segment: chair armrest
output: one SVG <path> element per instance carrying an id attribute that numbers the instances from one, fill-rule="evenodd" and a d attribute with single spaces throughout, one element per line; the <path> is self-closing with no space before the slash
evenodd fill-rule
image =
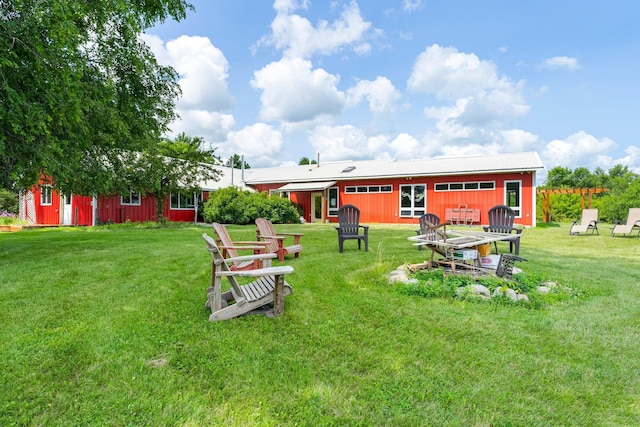
<path id="1" fill-rule="evenodd" d="M 267 253 L 265 254 L 258 254 L 242 256 L 227 258 L 223 261 L 228 262 L 239 262 L 256 260 L 263 259 L 272 259 L 277 257 L 277 254 L 273 253 Z"/>
<path id="2" fill-rule="evenodd" d="M 264 239 L 272 239 L 281 240 L 281 241 L 285 240 L 285 236 L 279 235 L 274 236 L 266 235 L 262 235 L 260 236 Z"/>
<path id="3" fill-rule="evenodd" d="M 216 276 L 228 276 L 251 277 L 257 277 L 268 276 L 281 275 L 293 273 L 294 269 L 290 266 L 278 266 L 276 267 L 270 267 L 253 270 L 228 271 L 224 271 L 216 272 Z"/>
<path id="4" fill-rule="evenodd" d="M 256 245 L 267 246 L 268 244 L 269 243 L 262 241 L 233 241 L 232 244 L 235 245 L 247 245 L 258 246 Z"/>
<path id="5" fill-rule="evenodd" d="M 219 249 L 225 249 L 246 250 L 265 250 L 265 245 L 258 245 L 254 246 L 250 245 L 232 246 L 226 246 L 222 245 L 217 247 L 219 247 Z"/>
<path id="6" fill-rule="evenodd" d="M 302 233 L 280 233 L 279 231 L 278 235 L 285 236 L 293 236 L 297 237 L 304 236 L 304 234 Z"/>

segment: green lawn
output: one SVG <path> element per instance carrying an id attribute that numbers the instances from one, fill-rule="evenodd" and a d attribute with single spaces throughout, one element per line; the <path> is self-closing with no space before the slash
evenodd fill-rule
<path id="1" fill-rule="evenodd" d="M 609 237 L 609 226 L 600 224 L 600 236 L 568 236 L 569 224 L 525 230 L 520 252 L 529 262 L 517 264 L 528 274 L 539 274 L 579 290 L 581 297 L 536 308 L 410 296 L 384 281 L 384 275 L 402 264 L 424 261 L 429 253 L 417 251 L 407 239 L 415 227 L 371 224 L 369 253 L 357 250 L 355 241 L 346 241 L 344 254 L 337 253 L 337 232 L 329 225 L 275 226 L 281 231 L 302 231 L 304 249 L 299 259 L 286 259 L 296 272 L 286 278 L 295 291 L 285 299 L 285 313 L 281 317 L 249 316 L 211 324 L 204 306 L 210 271 L 210 256 L 200 235 L 212 229 L 193 226 L 165 228 L 118 227 L 47 229 L 0 233 L 0 425 L 287 426 L 432 426 L 640 425 L 640 238 Z M 228 231 L 237 241 L 254 238 L 254 226 L 231 226 Z"/>

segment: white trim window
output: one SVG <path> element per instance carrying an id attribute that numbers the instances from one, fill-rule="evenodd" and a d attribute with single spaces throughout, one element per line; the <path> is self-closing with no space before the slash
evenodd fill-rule
<path id="1" fill-rule="evenodd" d="M 363 186 L 345 186 L 345 193 L 350 194 L 374 193 L 392 193 L 392 185 L 386 184 L 385 185 Z"/>
<path id="2" fill-rule="evenodd" d="M 512 181 L 505 181 L 505 204 L 513 209 L 516 213 L 516 217 L 521 218 L 522 194 L 522 181 L 518 180 Z"/>
<path id="3" fill-rule="evenodd" d="M 449 182 L 437 183 L 434 185 L 434 189 L 436 192 L 449 191 L 465 191 L 488 190 L 495 190 L 495 181 L 471 181 L 469 182 Z"/>
<path id="4" fill-rule="evenodd" d="M 418 217 L 426 213 L 426 184 L 415 184 L 413 185 L 400 185 L 400 217 Z"/>
<path id="5" fill-rule="evenodd" d="M 129 190 L 129 193 L 121 196 L 121 205 L 128 205 L 139 206 L 141 203 L 141 196 L 139 192 L 134 192 L 136 191 Z"/>
<path id="6" fill-rule="evenodd" d="M 44 206 L 48 206 L 52 205 L 52 186 L 50 185 L 44 185 L 40 187 L 41 195 L 41 205 Z"/>
<path id="7" fill-rule="evenodd" d="M 328 206 L 328 216 L 337 216 L 339 208 L 339 187 L 332 187 L 328 189 L 328 198 L 327 202 Z"/>
<path id="8" fill-rule="evenodd" d="M 170 197 L 171 199 L 170 207 L 172 210 L 191 209 L 195 209 L 194 197 L 194 193 L 190 194 L 172 193 Z"/>

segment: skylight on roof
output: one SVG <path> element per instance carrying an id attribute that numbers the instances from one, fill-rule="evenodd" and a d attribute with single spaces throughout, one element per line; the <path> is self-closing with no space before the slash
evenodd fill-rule
<path id="1" fill-rule="evenodd" d="M 343 173 L 350 172 L 354 170 L 355 168 L 356 170 L 356 166 L 349 166 L 347 167 L 341 171 Z"/>

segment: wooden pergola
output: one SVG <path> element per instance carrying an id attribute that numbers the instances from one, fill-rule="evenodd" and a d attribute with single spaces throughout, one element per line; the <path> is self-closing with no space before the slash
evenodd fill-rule
<path id="1" fill-rule="evenodd" d="M 592 195 L 609 191 L 609 188 L 563 188 L 561 189 L 537 189 L 536 194 L 542 194 L 543 198 L 543 221 L 546 223 L 551 222 L 550 201 L 550 194 L 581 194 L 581 209 L 585 209 L 585 194 L 587 197 L 588 208 L 592 208 Z"/>

